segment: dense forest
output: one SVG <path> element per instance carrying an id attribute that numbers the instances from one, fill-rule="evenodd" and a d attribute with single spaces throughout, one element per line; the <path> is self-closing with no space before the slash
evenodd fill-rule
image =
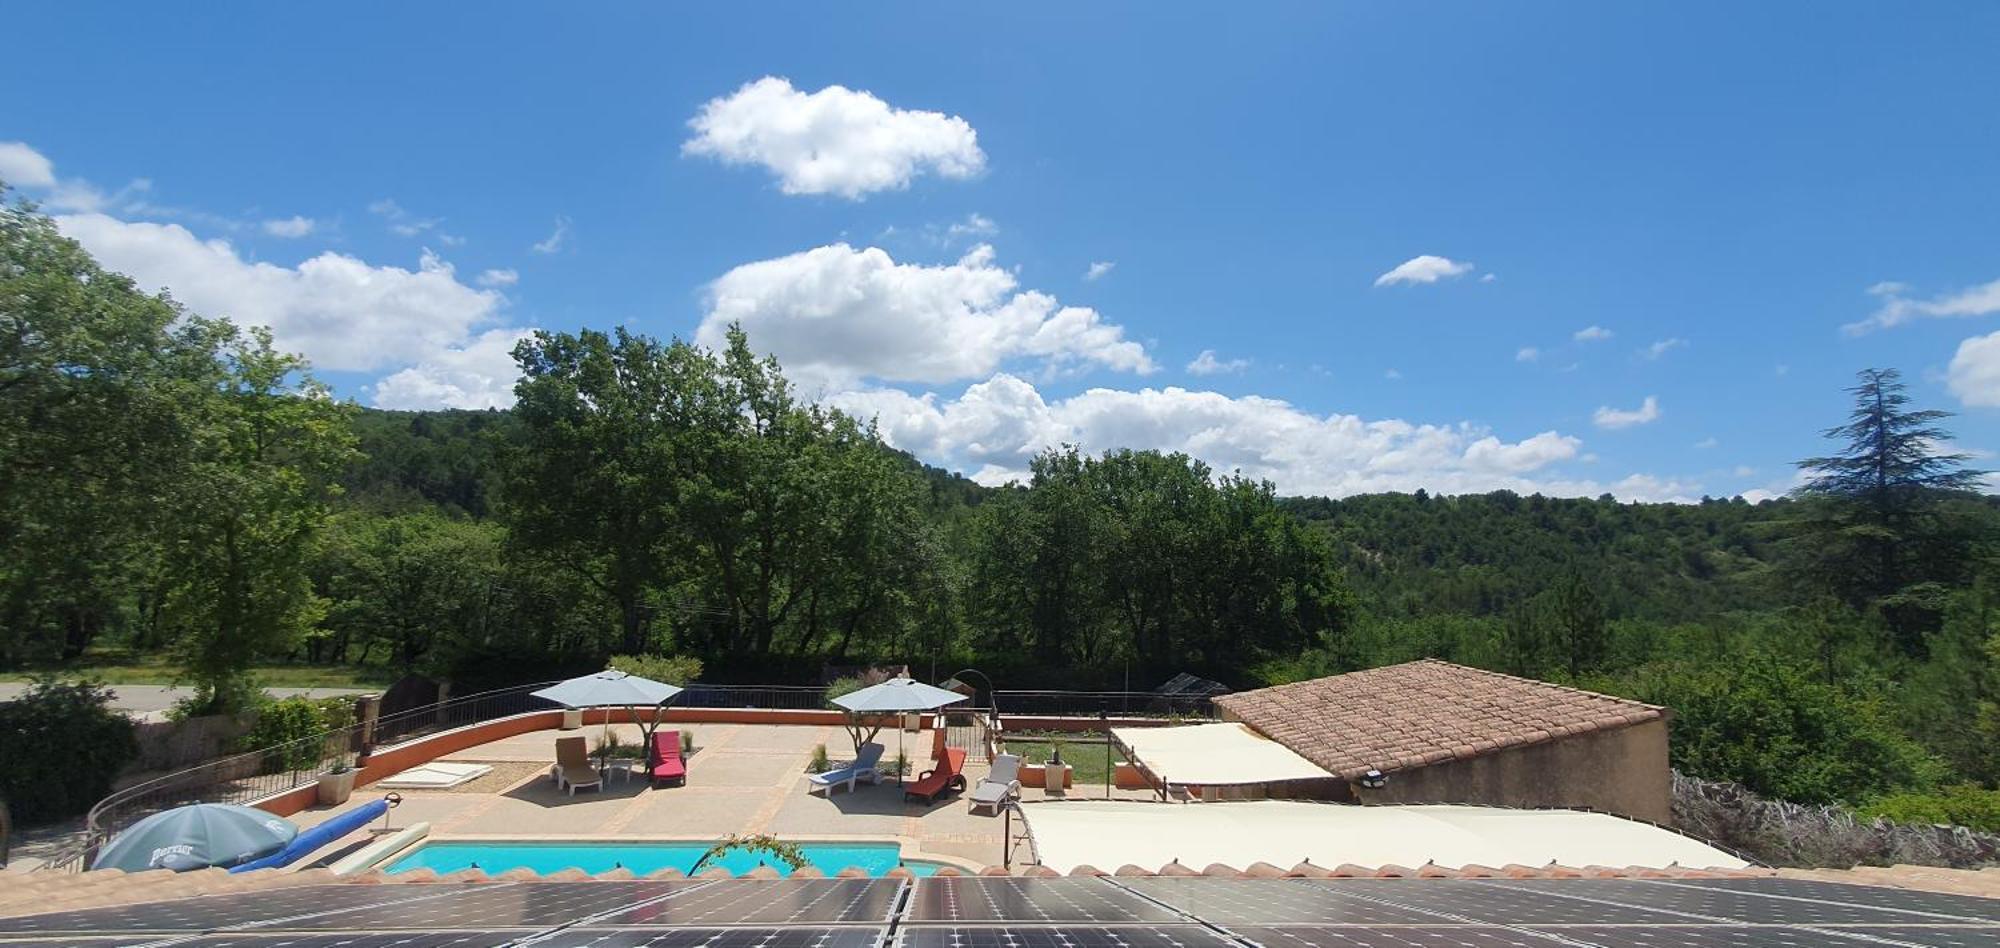
<path id="1" fill-rule="evenodd" d="M 722 351 L 625 332 L 539 333 L 518 348 L 517 406 L 508 411 L 387 412 L 337 401 L 264 332 L 194 313 L 106 272 L 29 205 L 0 212 L 0 669 L 70 668 L 107 649 L 166 657 L 199 692 L 190 710 L 232 710 L 257 701 L 256 669 L 278 663 L 362 665 L 480 685 L 536 680 L 626 654 L 699 658 L 710 681 L 816 682 L 824 665 L 891 661 L 929 670 L 977 665 L 1004 688 L 1144 689 L 1185 670 L 1245 688 L 1431 655 L 1672 705 L 1677 765 L 1789 799 L 1873 807 L 1901 815 L 2000 825 L 2000 642 L 1991 610 L 2000 600 L 1992 547 L 2000 514 L 1962 458 L 1942 453 L 1944 415 L 1914 408 L 1894 371 L 1865 370 L 1850 393 L 1827 392 L 1829 456 L 1801 460 L 1811 479 L 1787 500 L 1674 505 L 1516 495 L 1293 497 L 1173 453 L 1053 449 L 1035 459 L 1028 482 L 989 489 L 888 448 L 869 422 L 805 401 L 739 331 Z"/>

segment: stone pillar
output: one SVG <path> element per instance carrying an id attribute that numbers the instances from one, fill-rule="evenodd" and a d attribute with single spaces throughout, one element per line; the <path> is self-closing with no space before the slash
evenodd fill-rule
<path id="1" fill-rule="evenodd" d="M 375 741 L 376 728 L 379 719 L 382 696 L 378 694 L 368 694 L 357 697 L 355 703 L 355 716 L 357 722 L 353 750 L 357 755 L 357 761 L 364 761 L 372 751 Z"/>

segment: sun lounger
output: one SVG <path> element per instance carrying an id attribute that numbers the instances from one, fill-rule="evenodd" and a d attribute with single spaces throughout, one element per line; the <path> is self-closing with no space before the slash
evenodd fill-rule
<path id="1" fill-rule="evenodd" d="M 937 796 L 949 791 L 965 789 L 966 782 L 962 772 L 966 756 L 966 750 L 955 748 L 947 748 L 943 758 L 935 763 L 934 768 L 921 773 L 917 781 L 904 788 L 905 799 L 920 798 L 927 802 L 933 802 Z"/>
<path id="2" fill-rule="evenodd" d="M 552 766 L 551 775 L 555 780 L 559 789 L 566 789 L 571 797 L 579 787 L 593 787 L 603 792 L 603 779 L 589 759 L 586 737 L 579 736 L 558 738 L 556 742 L 556 763 Z"/>
<path id="3" fill-rule="evenodd" d="M 993 759 L 991 770 L 969 796 L 970 809 L 975 812 L 984 806 L 996 814 L 1000 806 L 1018 795 L 1020 788 L 1018 776 L 1021 759 L 1018 755 L 1000 754 Z"/>
<path id="4" fill-rule="evenodd" d="M 871 742 L 861 745 L 857 758 L 847 766 L 817 774 L 808 775 L 809 793 L 820 790 L 830 794 L 832 787 L 844 784 L 850 793 L 854 790 L 859 780 L 865 779 L 872 784 L 879 782 L 879 762 L 884 751 L 883 745 Z"/>
<path id="5" fill-rule="evenodd" d="M 650 780 L 656 786 L 663 780 L 673 781 L 685 786 L 686 770 L 682 752 L 681 734 L 678 730 L 654 731 L 649 761 L 650 765 Z"/>

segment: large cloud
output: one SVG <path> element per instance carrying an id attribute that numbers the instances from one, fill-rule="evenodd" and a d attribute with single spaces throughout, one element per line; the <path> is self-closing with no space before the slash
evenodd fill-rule
<path id="1" fill-rule="evenodd" d="M 809 94 L 796 90 L 786 78 L 765 77 L 706 103 L 688 125 L 696 134 L 683 145 L 683 154 L 713 157 L 729 164 L 759 164 L 776 175 L 785 194 L 835 194 L 857 200 L 874 191 L 906 188 L 913 177 L 926 172 L 949 178 L 967 178 L 978 174 L 986 164 L 973 127 L 962 118 L 937 112 L 896 109 L 870 93 L 833 85 Z"/>
<path id="2" fill-rule="evenodd" d="M 513 388 L 519 373 L 511 352 L 516 344 L 530 334 L 526 329 L 503 328 L 490 330 L 461 347 L 450 347 L 431 355 L 415 365 L 386 376 L 374 386 L 373 403 L 378 407 L 396 409 L 452 408 L 471 409 L 504 408 L 514 404 Z"/>
<path id="3" fill-rule="evenodd" d="M 878 419 L 885 437 L 898 447 L 972 472 L 983 483 L 1024 478 L 1029 458 L 1042 449 L 1070 442 L 1092 451 L 1123 447 L 1187 452 L 1219 469 L 1272 480 L 1284 493 L 1341 496 L 1357 493 L 1424 488 L 1446 494 L 1504 489 L 1565 495 L 1617 494 L 1628 499 L 1681 500 L 1698 492 L 1698 486 L 1639 474 L 1611 483 L 1559 476 L 1554 467 L 1579 458 L 1580 440 L 1550 430 L 1511 443 L 1476 425 L 1420 425 L 1394 419 L 1371 421 L 1347 414 L 1313 415 L 1280 400 L 1167 387 L 1132 391 L 1094 388 L 1065 399 L 1047 400 L 1029 381 L 1003 373 L 970 386 L 954 399 L 881 388 L 840 393 L 827 399 L 850 413 Z"/>
<path id="4" fill-rule="evenodd" d="M 0 180 L 17 187 L 45 188 L 54 186 L 56 182 L 52 163 L 38 151 L 22 142 L 0 142 Z"/>
<path id="5" fill-rule="evenodd" d="M 1961 342 L 1949 366 L 1946 380 L 1949 388 L 1965 405 L 1983 407 L 2000 407 L 2000 332 L 1969 338 Z"/>
<path id="6" fill-rule="evenodd" d="M 985 378 L 1011 359 L 1033 359 L 1054 367 L 1097 366 L 1144 373 L 1156 368 L 1144 348 L 1090 308 L 1061 306 L 1055 298 L 1032 290 L 1020 291 L 1014 274 L 995 265 L 992 247 L 981 244 L 955 263 L 932 266 L 898 263 L 882 250 L 838 244 L 735 267 L 708 286 L 708 311 L 696 334 L 699 342 L 720 347 L 730 322 L 741 323 L 755 346 L 778 357 L 788 372 L 812 389 L 854 388 L 861 379 L 936 383 Z"/>
<path id="7" fill-rule="evenodd" d="M 120 220 L 103 214 L 58 216 L 60 230 L 82 243 L 106 268 L 127 274 L 149 291 L 167 290 L 198 314 L 230 318 L 240 324 L 270 326 L 280 347 L 303 353 L 320 369 L 367 370 L 411 363 L 463 344 L 475 328 L 494 319 L 505 299 L 496 291 L 471 288 L 458 280 L 452 267 L 427 251 L 415 270 L 369 264 L 350 256 L 325 251 L 292 267 L 247 260 L 226 240 L 202 240 L 180 225 Z"/>

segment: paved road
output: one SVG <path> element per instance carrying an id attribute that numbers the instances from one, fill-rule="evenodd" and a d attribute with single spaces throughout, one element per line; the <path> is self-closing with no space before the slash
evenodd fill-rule
<path id="1" fill-rule="evenodd" d="M 140 715 L 162 712 L 190 693 L 190 689 L 172 686 L 120 684 L 109 686 L 115 695 L 114 707 Z M 272 687 L 265 690 L 274 697 L 288 697 L 300 695 L 319 697 L 367 694 L 371 689 Z M 0 701 L 11 700 L 26 692 L 29 686 L 27 682 L 0 682 Z"/>

